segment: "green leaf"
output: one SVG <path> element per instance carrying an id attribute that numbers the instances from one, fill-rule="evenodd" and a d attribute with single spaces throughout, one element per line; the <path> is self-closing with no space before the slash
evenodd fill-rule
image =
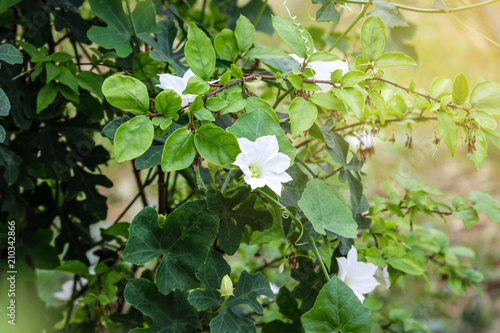
<path id="1" fill-rule="evenodd" d="M 92 26 L 87 33 L 88 38 L 93 42 L 107 49 L 115 49 L 118 57 L 126 57 L 132 52 L 132 48 L 130 44 L 130 38 L 136 33 L 157 33 L 160 31 L 156 23 L 154 7 L 147 1 L 138 2 L 130 16 L 124 13 L 123 6 L 123 1 L 119 0 L 99 1 L 101 0 L 89 0 L 93 13 L 102 19 L 107 25 L 106 27 L 98 26 Z M 135 30 L 132 27 L 131 20 L 134 22 Z"/>
<path id="2" fill-rule="evenodd" d="M 291 103 L 289 107 L 289 113 L 291 126 L 292 136 L 295 140 L 302 132 L 308 130 L 313 124 L 317 118 L 318 112 L 316 106 L 312 103 L 308 101 L 301 97 L 296 97 Z"/>
<path id="3" fill-rule="evenodd" d="M 240 14 L 239 18 L 236 24 L 235 31 L 235 36 L 240 53 L 244 52 L 251 48 L 254 44 L 255 34 L 256 34 L 254 25 L 253 25 L 248 18 Z M 248 56 L 248 54 L 245 55 Z"/>
<path id="4" fill-rule="evenodd" d="M 84 89 L 94 94 L 100 98 L 104 100 L 104 96 L 101 89 L 104 79 L 101 75 L 88 71 L 82 71 L 78 73 L 77 80 L 79 85 Z"/>
<path id="5" fill-rule="evenodd" d="M 365 80 L 371 78 L 371 76 L 363 72 L 355 70 L 347 72 L 341 79 L 340 82 L 343 88 L 347 88 L 356 86 L 360 82 Z"/>
<path id="6" fill-rule="evenodd" d="M 246 98 L 246 105 L 245 109 L 247 113 L 249 113 L 258 110 L 262 110 L 266 112 L 274 119 L 277 124 L 279 124 L 279 119 L 275 111 L 270 104 L 266 101 L 260 98 L 253 96 L 252 97 Z"/>
<path id="7" fill-rule="evenodd" d="M 245 57 L 252 58 L 267 60 L 281 59 L 286 58 L 290 58 L 289 54 L 283 50 L 268 46 L 263 46 L 265 47 L 256 47 L 249 50 L 245 53 Z"/>
<path id="8" fill-rule="evenodd" d="M 225 60 L 230 61 L 234 61 L 238 57 L 239 53 L 238 45 L 236 40 L 235 33 L 229 29 L 223 29 L 220 33 L 214 40 L 214 44 L 215 50 L 220 57 Z"/>
<path id="9" fill-rule="evenodd" d="M 442 94 L 447 87 L 450 82 L 450 80 L 446 78 L 442 77 L 437 77 L 432 81 L 429 92 L 432 97 L 437 98 Z"/>
<path id="10" fill-rule="evenodd" d="M 485 159 L 487 155 L 487 142 L 485 136 L 482 131 L 479 131 L 476 135 L 475 140 L 476 138 L 475 145 L 475 150 L 470 155 L 470 157 L 474 163 L 476 171 L 479 171 L 479 167 L 480 165 Z"/>
<path id="11" fill-rule="evenodd" d="M 362 92 L 354 88 L 347 88 L 340 90 L 335 90 L 336 95 L 352 110 L 354 114 L 359 120 L 363 120 L 363 113 L 365 105 L 365 98 Z"/>
<path id="12" fill-rule="evenodd" d="M 172 117 L 176 115 L 180 108 L 182 104 L 182 99 L 180 95 L 174 91 L 170 89 L 165 89 L 156 96 L 155 101 L 155 107 L 158 112 L 164 115 Z"/>
<path id="13" fill-rule="evenodd" d="M 7 96 L 4 91 L 0 88 L 0 116 L 5 116 L 9 115 L 9 113 L 11 106 L 10 102 Z M 38 95 L 37 97 L 37 105 L 38 103 Z M 39 93 L 40 95 L 41 91 L 41 89 Z M 48 94 L 48 92 L 44 92 L 47 94 Z M 46 87 L 44 85 L 44 87 L 42 89 Z M 57 91 L 56 89 L 56 93 L 57 95 Z"/>
<path id="14" fill-rule="evenodd" d="M 0 146 L 0 166 L 3 167 L 3 176 L 9 185 L 13 184 L 18 179 L 20 172 L 19 167 L 23 160 L 12 151 L 6 147 Z"/>
<path id="15" fill-rule="evenodd" d="M 205 287 L 205 289 L 196 289 L 189 294 L 188 300 L 191 305 L 195 306 L 198 310 L 203 311 L 211 307 L 220 307 L 224 301 L 218 289 L 220 289 L 223 276 L 231 274 L 231 268 L 229 265 L 219 253 L 213 250 L 210 250 L 209 254 L 203 266 L 202 265 L 196 274 L 197 277 Z"/>
<path id="16" fill-rule="evenodd" d="M 454 156 L 456 147 L 458 140 L 458 129 L 453 116 L 450 115 L 445 112 L 438 112 L 438 131 L 448 147 L 453 158 Z"/>
<path id="17" fill-rule="evenodd" d="M 453 91 L 452 95 L 453 99 L 453 103 L 457 105 L 461 105 L 464 104 L 468 96 L 469 92 L 469 85 L 467 80 L 464 74 L 460 73 L 456 75 L 453 85 Z"/>
<path id="18" fill-rule="evenodd" d="M 242 97 L 241 93 L 235 91 L 235 92 L 230 93 L 227 98 L 228 104 L 229 105 L 220 110 L 220 115 L 224 115 L 225 114 L 238 112 L 244 108 L 245 108 L 246 104 L 246 100 Z"/>
<path id="19" fill-rule="evenodd" d="M 207 99 L 205 104 L 207 109 L 215 112 L 220 110 L 224 108 L 229 105 L 228 101 L 218 97 L 212 97 L 208 99 Z"/>
<path id="20" fill-rule="evenodd" d="M 275 135 L 277 138 L 279 146 L 279 151 L 290 157 L 293 163 L 297 151 L 280 127 L 267 112 L 260 110 L 255 110 L 255 111 L 244 114 L 238 118 L 238 119 L 231 127 L 227 128 L 227 131 L 233 133 L 238 138 L 244 137 L 251 141 L 255 141 L 258 137 L 269 135 Z"/>
<path id="21" fill-rule="evenodd" d="M 312 95 L 309 99 L 309 100 L 317 105 L 322 107 L 328 110 L 341 110 L 345 109 L 345 107 L 342 101 L 336 96 L 330 93 L 326 93 L 320 92 L 321 93 L 316 93 Z"/>
<path id="22" fill-rule="evenodd" d="M 486 112 L 473 109 L 471 109 L 469 114 L 470 114 L 480 127 L 488 131 L 492 131 L 496 129 L 497 127 L 497 123 L 495 119 L 491 114 Z"/>
<path id="23" fill-rule="evenodd" d="M 301 319 L 306 332 L 322 332 L 326 333 L 337 332 L 361 333 L 370 332 L 371 328 L 371 313 L 370 309 L 362 305 L 362 304 L 352 290 L 342 281 L 338 277 L 334 277 L 322 288 L 312 309 L 303 315 Z"/>
<path id="24" fill-rule="evenodd" d="M 380 267 L 384 267 L 386 263 L 381 254 L 380 250 L 375 247 L 370 247 L 365 253 L 365 257 L 366 261 L 372 263 L 377 266 Z"/>
<path id="25" fill-rule="evenodd" d="M 211 124 L 206 124 L 197 129 L 194 139 L 195 145 L 202 157 L 206 158 L 211 163 L 218 166 L 229 169 L 237 168 L 231 164 L 235 161 L 236 157 L 241 151 L 237 140 L 234 134 L 230 133 L 215 125 Z"/>
<path id="26" fill-rule="evenodd" d="M 469 208 L 460 208 L 462 209 L 453 212 L 452 215 L 460 219 L 463 223 L 466 228 L 469 229 L 477 222 L 478 222 L 479 218 L 477 213 L 475 209 Z"/>
<path id="27" fill-rule="evenodd" d="M 242 69 L 241 69 L 237 66 L 235 64 L 231 64 L 230 67 L 231 75 L 235 78 L 239 78 L 243 77 L 243 73 Z"/>
<path id="28" fill-rule="evenodd" d="M 188 109 L 192 111 L 197 111 L 203 108 L 204 103 L 201 97 L 200 96 L 196 96 L 192 103 L 190 104 Z"/>
<path id="29" fill-rule="evenodd" d="M 385 26 L 382 20 L 377 16 L 370 16 L 363 24 L 361 30 L 361 45 L 363 53 L 367 58 L 371 61 L 377 60 L 381 55 L 385 47 Z"/>
<path id="30" fill-rule="evenodd" d="M 3 126 L 0 125 L 0 143 L 3 143 L 5 140 L 6 136 L 6 132 Z"/>
<path id="31" fill-rule="evenodd" d="M 301 25 L 296 23 L 292 20 L 284 17 L 272 16 L 272 24 L 279 36 L 288 47 L 296 54 L 301 58 L 306 59 L 309 55 L 313 53 L 314 49 L 313 39 L 312 38 L 308 31 L 304 29 Z"/>
<path id="32" fill-rule="evenodd" d="M 57 85 L 53 82 L 43 86 L 38 93 L 37 98 L 37 105 L 36 112 L 39 113 L 46 108 L 53 102 L 56 97 L 58 92 Z M 10 106 L 10 102 L 9 105 L 7 106 Z"/>
<path id="33" fill-rule="evenodd" d="M 369 14 L 372 16 L 379 16 L 385 24 L 392 28 L 400 26 L 401 27 L 407 27 L 408 23 L 404 17 L 399 11 L 395 4 L 386 1 L 374 0 L 373 5 L 377 8 Z"/>
<path id="34" fill-rule="evenodd" d="M 134 55 L 133 60 L 133 76 L 140 80 L 143 80 L 155 77 L 160 70 L 166 66 L 163 62 L 156 60 L 151 57 L 149 52 L 141 52 Z"/>
<path id="35" fill-rule="evenodd" d="M 157 286 L 153 283 L 143 278 L 138 279 L 131 279 L 124 288 L 124 298 L 133 306 L 151 319 L 153 323 L 146 328 L 139 328 L 131 330 L 130 332 L 149 332 L 166 333 L 189 332 L 193 331 L 197 328 L 201 329 L 201 324 L 195 310 L 187 301 L 188 292 L 184 291 L 178 291 L 165 295 L 159 292 Z"/>
<path id="36" fill-rule="evenodd" d="M 160 165 L 162 156 L 163 149 L 163 145 L 152 145 L 151 147 L 134 161 L 135 168 L 139 170 L 152 168 L 156 166 Z"/>
<path id="37" fill-rule="evenodd" d="M 71 55 L 67 53 L 63 52 L 53 52 L 49 57 L 50 60 L 54 62 L 67 62 L 73 59 L 74 57 Z"/>
<path id="38" fill-rule="evenodd" d="M 476 191 L 469 192 L 469 199 L 472 204 L 474 209 L 483 213 L 489 217 L 491 221 L 496 223 L 500 223 L 500 202 L 494 199 L 488 194 Z"/>
<path id="39" fill-rule="evenodd" d="M 21 52 L 16 48 L 12 45 L 7 43 L 5 44 L 0 45 L 0 60 L 12 65 L 16 64 L 20 64 L 23 63 L 23 56 Z"/>
<path id="40" fill-rule="evenodd" d="M 423 265 L 413 256 L 409 254 L 407 254 L 403 257 L 394 256 L 387 259 L 387 263 L 394 268 L 403 272 L 407 274 L 414 275 L 418 276 L 424 274 L 425 270 Z"/>
<path id="41" fill-rule="evenodd" d="M 69 260 L 64 263 L 64 264 L 60 266 L 55 268 L 54 270 L 67 272 L 84 276 L 88 274 L 88 267 L 82 262 L 78 260 Z"/>
<path id="42" fill-rule="evenodd" d="M 124 123 L 128 121 L 132 118 L 126 115 L 124 115 L 124 116 L 118 119 L 113 120 L 109 123 L 103 128 L 103 134 L 110 139 L 113 140 L 115 136 L 117 129 Z"/>
<path id="43" fill-rule="evenodd" d="M 307 59 L 308 63 L 310 63 L 316 61 L 335 61 L 340 60 L 344 61 L 338 56 L 334 54 L 327 51 L 318 51 L 314 53 Z"/>
<path id="44" fill-rule="evenodd" d="M 179 128 L 170 135 L 165 143 L 165 144 L 162 156 L 161 165 L 163 171 L 168 172 L 185 169 L 191 165 L 196 154 L 196 150 L 194 144 L 194 135 L 189 131 L 184 128 Z"/>
<path id="45" fill-rule="evenodd" d="M 158 214 L 155 209 L 148 207 L 144 208 L 133 220 L 129 229 L 130 237 L 124 250 L 124 260 L 135 264 L 142 265 L 162 254 L 162 259 L 155 276 L 155 280 L 161 293 L 165 294 L 176 288 L 182 290 L 195 288 L 199 286 L 199 282 L 195 275 L 196 270 L 203 265 L 208 255 L 209 249 L 217 234 L 218 222 L 217 214 L 206 209 L 206 204 L 204 200 L 196 200 L 185 203 L 168 215 L 162 228 L 158 224 Z"/>
<path id="46" fill-rule="evenodd" d="M 102 92 L 110 104 L 120 109 L 142 114 L 147 114 L 149 107 L 149 95 L 146 86 L 140 81 L 132 77 L 123 75 L 113 75 L 104 80 L 102 87 Z"/>
<path id="47" fill-rule="evenodd" d="M 217 121 L 216 120 L 212 113 L 213 112 L 211 112 L 205 108 L 202 108 L 193 113 L 197 120 L 204 121 L 213 122 Z"/>
<path id="48" fill-rule="evenodd" d="M 478 110 L 487 112 L 494 116 L 500 116 L 500 84 L 485 81 L 477 84 L 473 89 L 471 93 L 469 102 L 470 102 L 472 108 Z"/>
<path id="49" fill-rule="evenodd" d="M 214 49 L 210 41 L 204 32 L 199 29 L 193 22 L 190 22 L 187 36 L 188 40 L 185 46 L 184 53 L 185 51 L 186 60 L 189 66 L 192 70 L 194 74 L 207 81 L 212 75 L 215 69 L 215 62 L 216 58 Z"/>
<path id="50" fill-rule="evenodd" d="M 219 223 L 219 235 L 218 239 L 219 245 L 227 254 L 232 255 L 238 250 L 241 240 L 247 225 L 253 230 L 263 231 L 271 226 L 273 220 L 271 214 L 266 210 L 260 210 L 254 209 L 257 197 L 253 196 L 249 196 L 250 190 L 245 189 L 237 192 L 227 198 L 223 197 L 220 191 L 210 190 L 207 193 L 207 201 L 208 209 L 219 213 L 220 222 Z"/>
<path id="51" fill-rule="evenodd" d="M 373 90 L 368 90 L 368 94 L 373 104 L 376 108 L 378 112 L 379 118 L 381 125 L 385 124 L 386 115 L 387 111 L 386 103 L 382 95 L 377 92 Z"/>
<path id="52" fill-rule="evenodd" d="M 309 181 L 305 190 L 298 204 L 313 226 L 315 231 L 322 235 L 326 234 L 325 229 L 346 238 L 356 238 L 358 225 L 354 220 L 350 211 L 342 202 L 335 191 L 321 180 L 315 179 Z"/>
<path id="53" fill-rule="evenodd" d="M 315 18 L 317 22 L 333 22 L 337 24 L 339 23 L 340 15 L 340 14 L 335 7 L 336 0 L 312 0 L 313 5 L 314 4 L 319 4 L 323 5 L 316 11 L 316 18 Z"/>
<path id="54" fill-rule="evenodd" d="M 5 11 L 10 7 L 15 5 L 21 1 L 22 0 L 5 0 L 1 2 L 0 3 L 0 13 L 4 12 Z"/>
<path id="55" fill-rule="evenodd" d="M 388 52 L 383 54 L 377 59 L 375 61 L 374 65 L 378 68 L 383 68 L 401 66 L 417 66 L 416 62 L 412 58 L 405 54 L 400 52 Z"/>
<path id="56" fill-rule="evenodd" d="M 200 78 L 196 76 L 193 76 L 189 78 L 187 85 L 185 89 L 182 93 L 187 94 L 202 95 L 206 93 L 210 90 L 210 85 L 206 82 Z"/>
<path id="57" fill-rule="evenodd" d="M 131 160 L 141 155 L 151 146 L 154 136 L 154 126 L 147 116 L 140 115 L 124 123 L 117 129 L 114 140 L 114 144 L 115 158 L 118 163 L 129 160 Z"/>

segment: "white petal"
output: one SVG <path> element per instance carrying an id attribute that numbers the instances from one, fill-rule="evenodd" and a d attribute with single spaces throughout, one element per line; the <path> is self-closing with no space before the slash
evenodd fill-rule
<path id="1" fill-rule="evenodd" d="M 267 182 L 267 186 L 274 192 L 279 196 L 281 196 L 282 185 L 281 184 L 279 181 L 271 180 L 268 179 Z"/>
<path id="2" fill-rule="evenodd" d="M 358 263 L 357 256 L 357 251 L 355 247 L 353 246 L 352 246 L 347 255 L 347 260 L 350 264 L 354 265 Z"/>
<path id="3" fill-rule="evenodd" d="M 184 74 L 182 79 L 183 79 L 184 82 L 185 80 L 186 86 L 189 79 L 190 78 L 194 76 L 196 76 L 191 69 L 190 67 Z"/>
<path id="4" fill-rule="evenodd" d="M 289 54 L 289 56 L 290 56 L 300 64 L 302 64 L 304 60 L 304 59 L 299 57 L 298 55 L 294 54 Z"/>
<path id="5" fill-rule="evenodd" d="M 241 153 L 239 154 L 238 154 L 235 160 L 232 164 L 233 164 L 239 167 L 245 175 L 250 175 L 250 177 L 252 173 L 251 172 L 249 169 L 249 164 L 247 160 L 247 156 L 245 154 Z"/>
<path id="6" fill-rule="evenodd" d="M 268 136 L 263 136 L 256 139 L 255 144 L 259 145 L 259 147 L 261 147 L 262 154 L 271 155 L 275 155 L 278 153 L 279 149 L 279 145 L 276 136 L 272 135 Z"/>
<path id="7" fill-rule="evenodd" d="M 263 187 L 266 185 L 266 181 L 265 179 L 252 177 L 251 175 L 245 175 L 244 178 L 245 182 L 249 185 L 251 186 L 252 190 Z"/>
<path id="8" fill-rule="evenodd" d="M 179 77 L 169 74 L 159 74 L 160 86 L 164 89 L 171 89 L 178 93 L 178 94 L 182 94 L 183 90 L 187 87 L 183 79 Z"/>
<path id="9" fill-rule="evenodd" d="M 273 158 L 266 161 L 262 164 L 263 168 L 267 171 L 271 171 L 277 173 L 281 173 L 288 169 L 290 166 L 290 161 L 291 161 L 290 157 L 282 153 L 277 153 Z"/>

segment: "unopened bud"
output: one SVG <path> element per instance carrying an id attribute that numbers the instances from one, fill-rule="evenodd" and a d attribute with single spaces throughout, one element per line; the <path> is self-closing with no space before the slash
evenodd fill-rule
<path id="1" fill-rule="evenodd" d="M 234 296 L 233 291 L 233 284 L 230 277 L 226 274 L 222 279 L 221 283 L 221 287 L 219 291 L 221 295 L 221 297 L 225 297 Z"/>

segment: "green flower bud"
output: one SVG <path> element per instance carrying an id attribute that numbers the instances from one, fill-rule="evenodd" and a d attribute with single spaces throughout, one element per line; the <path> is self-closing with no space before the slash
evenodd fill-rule
<path id="1" fill-rule="evenodd" d="M 234 296 L 233 291 L 233 284 L 230 277 L 226 274 L 222 279 L 221 283 L 221 287 L 219 291 L 221 295 L 221 297 L 225 297 Z"/>

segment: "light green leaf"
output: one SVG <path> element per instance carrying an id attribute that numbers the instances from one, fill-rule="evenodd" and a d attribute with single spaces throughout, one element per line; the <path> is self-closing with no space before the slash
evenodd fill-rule
<path id="1" fill-rule="evenodd" d="M 363 113 L 365 105 L 365 98 L 362 92 L 354 88 L 347 88 L 340 90 L 335 90 L 337 97 L 341 99 L 353 112 L 356 117 L 361 121 L 363 117 Z"/>
<path id="2" fill-rule="evenodd" d="M 10 102 L 7 96 L 4 91 L 0 88 L 0 116 L 7 116 L 9 113 L 11 106 Z M 38 103 L 38 98 L 39 94 L 37 97 L 37 105 Z M 44 87 L 42 89 L 46 87 L 44 85 Z M 56 89 L 56 93 L 57 95 L 57 91 Z M 41 92 L 40 90 L 39 95 Z"/>
<path id="3" fill-rule="evenodd" d="M 58 92 L 57 85 L 53 82 L 50 83 L 46 85 L 44 85 L 38 93 L 37 98 L 37 105 L 36 112 L 39 113 L 46 108 L 53 102 L 56 97 Z M 10 103 L 8 104 L 8 105 L 10 110 Z"/>
<path id="4" fill-rule="evenodd" d="M 268 46 L 264 46 L 262 47 L 256 47 L 249 50 L 245 53 L 245 57 L 252 58 L 267 60 L 281 59 L 286 58 L 290 58 L 289 54 L 283 50 Z"/>
<path id="5" fill-rule="evenodd" d="M 177 113 L 182 104 L 182 99 L 180 95 L 174 91 L 170 89 L 165 89 L 156 96 L 155 101 L 155 107 L 158 112 L 164 115 L 171 116 L 177 115 Z"/>
<path id="6" fill-rule="evenodd" d="M 235 32 L 235 36 L 240 52 L 241 53 L 245 52 L 253 46 L 256 32 L 255 33 L 255 28 L 248 18 L 240 14 L 240 16 L 236 24 Z"/>
<path id="7" fill-rule="evenodd" d="M 313 124 L 317 118 L 318 112 L 316 106 L 311 102 L 306 100 L 302 97 L 296 97 L 291 103 L 289 107 L 289 113 L 291 126 L 292 136 L 293 138 L 297 138 L 302 132 L 308 130 Z"/>
<path id="8" fill-rule="evenodd" d="M 122 124 L 115 133 L 114 144 L 115 158 L 118 163 L 136 158 L 141 155 L 151 146 L 154 136 L 154 126 L 147 116 L 140 115 Z"/>
<path id="9" fill-rule="evenodd" d="M 202 79 L 196 76 L 193 76 L 189 78 L 187 85 L 185 89 L 182 93 L 187 94 L 202 95 L 206 93 L 210 90 L 210 85 Z"/>
<path id="10" fill-rule="evenodd" d="M 394 256 L 387 259 L 387 263 L 394 268 L 403 272 L 407 274 L 414 275 L 420 275 L 424 274 L 425 270 L 424 266 L 413 256 L 407 253 L 404 257 Z"/>
<path id="11" fill-rule="evenodd" d="M 480 131 L 476 134 L 475 149 L 470 155 L 471 160 L 474 162 L 475 167 L 476 171 L 479 171 L 479 167 L 480 165 L 485 159 L 487 155 L 487 142 L 485 136 L 482 131 Z"/>
<path id="12" fill-rule="evenodd" d="M 432 81 L 429 92 L 432 97 L 437 98 L 442 94 L 449 84 L 451 80 L 443 77 L 437 77 Z"/>
<path id="13" fill-rule="evenodd" d="M 190 166 L 193 161 L 196 154 L 196 150 L 194 144 L 194 135 L 190 132 L 183 128 L 179 128 L 170 135 L 165 143 L 161 163 L 162 170 L 165 172 L 169 172 L 184 169 Z"/>
<path id="14" fill-rule="evenodd" d="M 216 120 L 214 116 L 210 111 L 205 108 L 202 108 L 193 113 L 197 120 L 203 121 L 214 122 L 216 121 Z"/>
<path id="15" fill-rule="evenodd" d="M 67 86 L 76 93 L 78 94 L 78 82 L 76 78 L 73 74 L 68 68 L 61 66 L 59 68 L 59 73 L 56 78 L 61 83 Z"/>
<path id="16" fill-rule="evenodd" d="M 323 5 L 316 11 L 316 18 L 315 18 L 317 22 L 327 22 L 331 21 L 337 24 L 339 23 L 340 15 L 340 14 L 335 7 L 335 5 L 336 1 L 326 0 L 312 0 L 313 5 L 314 4 L 319 4 Z"/>
<path id="17" fill-rule="evenodd" d="M 378 0 L 374 0 L 373 5 L 377 8 L 369 14 L 372 16 L 379 16 L 385 24 L 391 28 L 398 27 L 398 26 L 407 27 L 408 23 L 404 17 L 399 11 L 395 4 L 389 2 Z"/>
<path id="18" fill-rule="evenodd" d="M 117 129 L 124 123 L 128 121 L 133 118 L 126 115 L 123 116 L 123 117 L 116 119 L 113 120 L 107 124 L 106 125 L 103 129 L 103 134 L 108 138 L 112 140 L 114 139 Z"/>
<path id="19" fill-rule="evenodd" d="M 471 107 L 477 110 L 484 111 L 489 113 L 494 116 L 500 116 L 500 84 L 485 81 L 477 84 L 473 89 L 470 96 L 470 101 Z"/>
<path id="20" fill-rule="evenodd" d="M 149 107 L 149 95 L 146 86 L 140 81 L 132 77 L 123 75 L 113 75 L 104 80 L 102 87 L 102 91 L 108 102 L 112 105 L 120 109 L 142 114 L 147 114 Z"/>
<path id="21" fill-rule="evenodd" d="M 21 52 L 16 48 L 12 45 L 7 43 L 5 44 L 0 45 L 0 60 L 12 65 L 16 64 L 20 64 L 23 63 L 23 56 Z"/>
<path id="22" fill-rule="evenodd" d="M 367 58 L 368 60 L 373 61 L 378 59 L 382 53 L 385 47 L 385 26 L 382 20 L 377 16 L 370 16 L 363 24 L 361 30 L 361 45 L 363 53 Z"/>
<path id="23" fill-rule="evenodd" d="M 320 51 L 313 53 L 307 60 L 308 64 L 309 63 L 316 61 L 331 61 L 342 60 L 340 57 L 334 54 L 327 51 Z"/>
<path id="24" fill-rule="evenodd" d="M 469 229 L 477 222 L 478 222 L 479 218 L 477 213 L 475 209 L 469 208 L 460 208 L 462 209 L 453 212 L 452 215 L 460 219 L 463 223 L 466 228 Z"/>
<path id="25" fill-rule="evenodd" d="M 469 199 L 472 204 L 474 209 L 483 213 L 489 217 L 491 221 L 496 223 L 500 223 L 500 202 L 491 197 L 489 194 L 476 191 L 469 192 Z"/>
<path id="26" fill-rule="evenodd" d="M 374 63 L 375 67 L 379 68 L 383 68 L 401 66 L 417 66 L 416 62 L 412 58 L 405 54 L 400 52 L 388 52 L 381 55 Z"/>
<path id="27" fill-rule="evenodd" d="M 380 250 L 375 247 L 370 247 L 365 253 L 365 257 L 366 261 L 372 263 L 377 266 L 380 267 L 384 267 L 386 263 L 381 254 Z"/>
<path id="28" fill-rule="evenodd" d="M 78 73 L 77 80 L 79 85 L 84 89 L 94 94 L 101 99 L 105 99 L 101 89 L 104 79 L 101 75 L 88 71 L 82 71 Z"/>
<path id="29" fill-rule="evenodd" d="M 230 133 L 215 125 L 211 124 L 206 124 L 197 129 L 194 140 L 195 145 L 202 157 L 206 158 L 211 163 L 224 168 L 231 169 L 237 168 L 232 164 L 235 160 L 237 155 L 241 152 L 238 142 L 234 134 Z"/>
<path id="30" fill-rule="evenodd" d="M 458 129 L 453 116 L 450 115 L 445 112 L 438 112 L 438 131 L 448 147 L 453 158 L 454 156 L 456 147 L 458 140 Z"/>
<path id="31" fill-rule="evenodd" d="M 223 29 L 218 36 L 214 39 L 214 46 L 217 53 L 222 59 L 229 61 L 234 61 L 238 57 L 239 53 L 238 45 L 236 40 L 235 33 L 229 29 Z"/>
<path id="32" fill-rule="evenodd" d="M 212 97 L 208 99 L 207 99 L 205 104 L 207 109 L 215 112 L 220 110 L 224 108 L 229 105 L 228 101 L 218 97 Z"/>
<path id="33" fill-rule="evenodd" d="M 216 58 L 214 49 L 210 41 L 204 32 L 199 29 L 193 22 L 190 22 L 188 29 L 187 42 L 184 50 L 187 62 L 194 74 L 207 81 L 212 75 L 215 69 L 215 62 Z"/>
<path id="34" fill-rule="evenodd" d="M 453 103 L 457 105 L 461 105 L 464 104 L 468 96 L 469 92 L 469 85 L 467 80 L 464 74 L 460 73 L 456 75 L 453 85 L 453 91 L 452 95 L 453 99 Z"/>
<path id="35" fill-rule="evenodd" d="M 279 146 L 279 151 L 285 154 L 291 158 L 291 162 L 293 163 L 296 154 L 296 150 L 280 127 L 268 113 L 259 109 L 242 115 L 238 119 L 231 127 L 227 128 L 227 131 L 233 133 L 238 138 L 246 138 L 251 141 L 255 141 L 258 137 L 269 135 L 275 135 L 277 138 Z"/>
<path id="36" fill-rule="evenodd" d="M 193 111 L 197 111 L 203 108 L 204 104 L 204 103 L 202 99 L 200 96 L 196 96 L 192 103 L 189 106 L 189 110 Z"/>
<path id="37" fill-rule="evenodd" d="M 345 107 L 343 103 L 339 98 L 334 95 L 330 93 L 325 93 L 321 92 L 319 93 L 315 93 L 308 99 L 317 105 L 322 107 L 328 110 L 343 110 L 346 108 Z"/>
<path id="38" fill-rule="evenodd" d="M 376 108 L 378 112 L 379 118 L 381 125 L 385 124 L 386 115 L 387 111 L 386 103 L 383 97 L 377 92 L 369 89 L 368 94 L 373 104 Z"/>
<path id="39" fill-rule="evenodd" d="M 228 100 L 228 106 L 220 110 L 220 115 L 237 112 L 243 109 L 246 105 L 246 101 L 239 92 L 232 92 L 232 93 L 228 95 L 227 102 Z"/>
<path id="40" fill-rule="evenodd" d="M 196 270 L 203 265 L 208 255 L 210 246 L 216 238 L 218 223 L 218 214 L 207 210 L 205 200 L 195 200 L 185 203 L 168 215 L 162 228 L 158 223 L 158 214 L 154 208 L 147 207 L 140 211 L 134 218 L 129 229 L 130 237 L 123 253 L 124 260 L 138 265 L 142 265 L 162 254 L 162 259 L 155 276 L 155 281 L 160 291 L 165 294 L 176 288 L 180 290 L 197 288 L 200 284 L 195 275 Z"/>
<path id="41" fill-rule="evenodd" d="M 314 48 L 313 39 L 307 30 L 292 20 L 284 17 L 272 16 L 272 24 L 279 36 L 288 47 L 296 54 L 300 57 L 305 59 L 314 52 Z"/>
<path id="42" fill-rule="evenodd" d="M 475 121 L 477 122 L 480 127 L 488 131 L 492 131 L 496 129 L 497 127 L 497 123 L 496 121 L 491 114 L 483 111 L 479 111 L 474 109 L 470 109 L 470 114 Z"/>
<path id="43" fill-rule="evenodd" d="M 269 103 L 262 99 L 254 96 L 253 96 L 246 99 L 246 105 L 245 109 L 247 113 L 252 112 L 256 110 L 262 110 L 266 112 L 275 120 L 278 125 L 279 123 L 279 119 L 275 111 Z"/>
<path id="44" fill-rule="evenodd" d="M 354 220 L 350 211 L 342 202 L 338 197 L 334 190 L 319 179 L 314 179 L 309 182 L 298 203 L 299 206 L 313 226 L 315 231 L 322 235 L 326 234 L 325 229 L 346 238 L 356 238 L 358 225 Z"/>
<path id="45" fill-rule="evenodd" d="M 370 309 L 362 304 L 349 286 L 348 286 L 337 277 L 333 277 L 320 291 L 312 309 L 304 314 L 301 319 L 306 332 L 325 333 L 339 332 L 352 333 L 363 333 L 370 332 L 371 328 L 371 313 Z"/>
<path id="46" fill-rule="evenodd" d="M 372 77 L 371 76 L 363 72 L 355 70 L 347 72 L 345 75 L 344 74 L 340 81 L 342 87 L 345 88 L 353 87 L 355 86 L 362 81 L 363 81 Z"/>

